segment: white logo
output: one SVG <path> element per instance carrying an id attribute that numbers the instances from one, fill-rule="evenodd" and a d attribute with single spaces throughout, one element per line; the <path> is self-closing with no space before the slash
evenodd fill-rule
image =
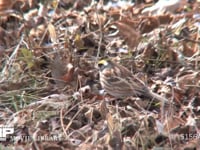
<path id="1" fill-rule="evenodd" d="M 7 135 L 15 133 L 14 132 L 14 128 L 12 127 L 0 127 L 0 141 L 6 141 L 6 139 Z"/>

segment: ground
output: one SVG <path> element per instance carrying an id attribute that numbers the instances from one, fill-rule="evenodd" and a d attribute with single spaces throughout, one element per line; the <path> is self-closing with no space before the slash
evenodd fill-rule
<path id="1" fill-rule="evenodd" d="M 14 128 L 14 133 L 6 136 L 4 141 L 0 142 L 1 149 L 9 149 L 13 148 L 22 150 L 29 149 L 52 149 L 56 150 L 67 149 L 99 149 L 129 150 L 138 149 L 175 149 L 179 150 L 200 149 L 199 100 L 200 102 L 199 83 L 200 76 L 199 71 L 199 15 L 199 1 L 160 1 L 156 3 L 150 0 L 140 1 L 106 1 L 78 0 L 74 1 L 68 0 L 39 0 L 35 1 L 31 0 L 1 0 L 0 5 L 0 72 L 0 118 L 1 132 L 7 127 Z M 168 99 L 169 104 L 164 106 L 160 103 L 147 98 L 129 97 L 119 99 L 106 94 L 99 83 L 99 73 L 96 65 L 100 59 L 110 59 L 124 66 L 140 79 L 154 92 Z M 3 133 L 0 137 L 4 137 Z"/>

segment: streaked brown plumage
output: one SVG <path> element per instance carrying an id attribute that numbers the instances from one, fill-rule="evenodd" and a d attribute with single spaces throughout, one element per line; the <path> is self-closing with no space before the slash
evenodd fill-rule
<path id="1" fill-rule="evenodd" d="M 144 97 L 146 97 L 152 99 L 156 99 L 163 102 L 167 102 L 169 101 L 165 98 L 149 90 L 149 88 L 139 79 L 135 76 L 126 68 L 125 67 L 114 62 L 109 60 L 100 60 L 98 64 L 100 76 L 100 82 L 102 86 L 103 89 L 109 94 L 115 97 L 120 98 L 131 96 Z"/>

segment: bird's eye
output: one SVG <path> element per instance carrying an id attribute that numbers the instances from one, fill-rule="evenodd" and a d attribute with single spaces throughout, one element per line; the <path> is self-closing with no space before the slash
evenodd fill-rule
<path id="1" fill-rule="evenodd" d="M 99 62 L 98 67 L 99 69 L 103 69 L 104 65 L 100 63 Z"/>

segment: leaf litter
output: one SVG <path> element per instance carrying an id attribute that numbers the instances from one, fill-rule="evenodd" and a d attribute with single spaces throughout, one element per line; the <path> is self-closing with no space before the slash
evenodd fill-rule
<path id="1" fill-rule="evenodd" d="M 0 80 L 0 127 L 14 127 L 14 135 L 7 136 L 5 141 L 1 141 L 1 148 L 28 149 L 104 149 L 180 149 L 200 149 L 199 128 L 199 103 L 200 99 L 199 84 L 199 1 L 171 1 L 161 0 L 155 3 L 151 0 L 133 2 L 129 1 L 95 1 L 87 0 L 67 1 L 63 0 L 41 1 L 22 0 L 10 1 L 0 0 L 0 7 L 0 56 L 1 69 Z M 131 97 L 119 100 L 104 93 L 99 83 L 99 75 L 95 65 L 100 58 L 109 58 L 118 62 L 125 66 L 146 84 L 155 92 L 169 99 L 173 104 L 164 108 L 150 100 Z"/>

